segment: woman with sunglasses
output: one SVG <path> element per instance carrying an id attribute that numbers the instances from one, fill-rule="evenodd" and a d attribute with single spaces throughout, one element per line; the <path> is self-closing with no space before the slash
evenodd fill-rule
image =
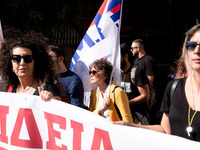
<path id="1" fill-rule="evenodd" d="M 91 78 L 91 83 L 97 85 L 97 89 L 96 89 L 91 93 L 89 110 L 93 112 L 106 118 L 111 121 L 119 121 L 121 120 L 129 122 L 133 122 L 129 106 L 129 101 L 127 96 L 125 92 L 117 85 L 112 81 L 111 85 L 109 85 L 110 80 L 113 67 L 110 62 L 109 62 L 105 60 L 97 60 L 92 63 L 89 68 L 90 68 L 89 74 Z"/>
<path id="2" fill-rule="evenodd" d="M 200 23 L 191 28 L 186 34 L 185 40 L 183 46 L 181 59 L 183 60 L 188 76 L 180 79 L 179 79 L 178 83 L 173 81 L 175 80 L 169 81 L 164 94 L 163 101 L 161 108 L 161 110 L 163 113 L 162 119 L 160 125 L 140 125 L 132 124 L 125 122 L 115 122 L 115 124 L 122 124 L 130 126 L 139 127 L 150 129 L 186 138 L 192 140 L 200 142 Z M 176 87 L 174 83 L 177 83 Z M 172 93 L 172 89 L 174 89 Z"/>
<path id="3" fill-rule="evenodd" d="M 46 43 L 44 39 L 40 34 L 34 33 L 26 33 L 28 34 L 23 34 L 18 37 L 11 37 L 5 38 L 5 41 L 2 46 L 0 57 L 0 75 L 2 78 L 2 86 L 4 90 L 9 92 L 26 94 L 35 95 L 41 95 L 42 100 L 46 101 L 50 99 L 55 99 L 60 100 L 60 95 L 59 90 L 57 86 L 58 82 L 57 77 L 55 74 L 51 60 L 48 55 L 47 50 Z"/>

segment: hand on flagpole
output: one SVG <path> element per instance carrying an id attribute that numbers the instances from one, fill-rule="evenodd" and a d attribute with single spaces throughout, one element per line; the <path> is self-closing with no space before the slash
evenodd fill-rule
<path id="1" fill-rule="evenodd" d="M 104 96 L 103 103 L 100 107 L 101 108 L 98 108 L 93 112 L 100 115 L 103 116 L 104 111 L 109 107 L 111 99 L 107 96 Z"/>

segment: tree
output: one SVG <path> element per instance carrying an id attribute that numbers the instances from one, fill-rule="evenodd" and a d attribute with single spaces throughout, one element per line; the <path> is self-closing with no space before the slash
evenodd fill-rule
<path id="1" fill-rule="evenodd" d="M 49 37 L 53 36 L 52 34 L 52 30 L 61 32 L 66 28 L 66 24 L 70 22 L 72 22 L 72 20 L 76 15 L 77 13 L 79 8 L 83 5 L 86 0 L 23 0 L 20 5 L 20 9 L 19 14 L 22 26 L 27 30 L 35 30 L 39 32 L 42 32 L 45 36 Z"/>

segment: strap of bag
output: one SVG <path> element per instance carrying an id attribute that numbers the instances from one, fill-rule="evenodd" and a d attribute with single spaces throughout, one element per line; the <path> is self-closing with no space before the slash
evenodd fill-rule
<path id="1" fill-rule="evenodd" d="M 134 85 L 135 83 L 135 74 L 136 70 L 138 67 L 138 65 L 136 64 L 132 67 L 131 72 L 131 81 Z"/>
<path id="2" fill-rule="evenodd" d="M 115 86 L 112 92 L 114 96 L 114 106 L 120 119 L 122 120 L 122 117 L 118 107 L 115 102 L 115 96 L 114 92 L 116 88 L 121 87 L 119 86 Z"/>
<path id="3" fill-rule="evenodd" d="M 178 84 L 180 80 L 181 79 L 175 79 L 175 81 L 174 81 L 170 90 L 170 101 L 172 101 L 175 89 Z"/>

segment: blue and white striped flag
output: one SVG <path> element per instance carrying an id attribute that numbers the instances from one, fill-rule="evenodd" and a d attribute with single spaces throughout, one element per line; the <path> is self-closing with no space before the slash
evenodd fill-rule
<path id="1" fill-rule="evenodd" d="M 88 73 L 89 71 L 89 65 L 94 61 L 100 59 L 106 59 L 112 63 L 114 67 L 113 76 L 114 81 L 119 85 L 120 85 L 120 57 L 121 59 L 120 50 L 120 30 L 121 22 L 122 4 L 122 0 L 104 0 L 103 4 L 102 5 L 96 15 L 93 21 L 87 31 L 73 56 L 70 67 L 70 69 L 79 75 L 83 82 L 85 92 L 93 90 L 95 87 L 90 84 L 90 77 Z"/>

